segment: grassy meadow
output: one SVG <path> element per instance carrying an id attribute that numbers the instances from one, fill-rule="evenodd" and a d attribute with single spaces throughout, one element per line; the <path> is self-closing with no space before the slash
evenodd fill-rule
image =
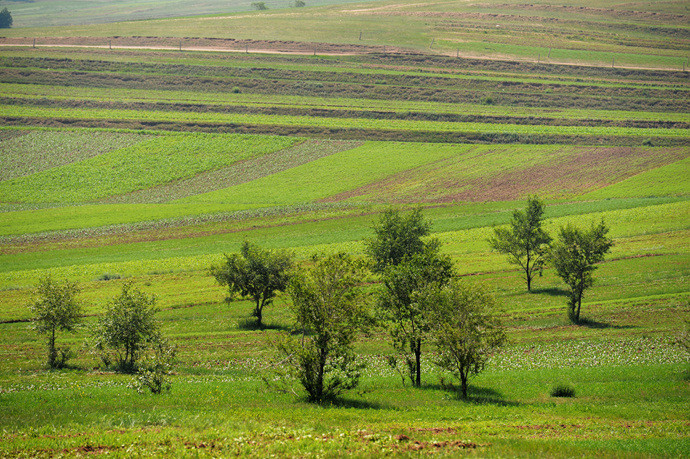
<path id="1" fill-rule="evenodd" d="M 481 2 L 308 2 L 304 9 L 268 0 L 269 11 L 248 13 L 248 3 L 206 1 L 196 9 L 171 0 L 143 10 L 137 19 L 170 15 L 186 17 L 101 24 L 103 18 L 126 20 L 128 16 L 111 16 L 112 1 L 81 10 L 78 2 L 8 3 L 18 27 L 2 31 L 0 62 L 0 458 L 108 455 L 118 457 L 339 456 L 622 457 L 686 457 L 690 455 L 690 352 L 675 343 L 690 322 L 690 137 L 687 8 L 684 2 Z M 407 210 L 420 206 L 463 282 L 485 287 L 496 297 L 509 341 L 491 357 L 485 371 L 471 380 L 468 401 L 446 385 L 450 377 L 435 366 L 433 346 L 423 347 L 423 387 L 413 389 L 385 360 L 394 350 L 382 328 L 359 336 L 355 349 L 366 367 L 360 386 L 330 405 L 311 405 L 297 383 L 287 392 L 272 391 L 264 381 L 275 353 L 272 343 L 294 323 L 287 294 L 264 310 L 265 330 L 252 328 L 249 300 L 229 300 L 207 270 L 248 240 L 270 249 L 291 251 L 300 267 L 310 265 L 313 254 L 345 252 L 363 259 L 365 242 L 382 212 L 391 207 Z M 531 194 L 546 201 L 545 228 L 553 235 L 568 222 L 582 227 L 604 220 L 615 243 L 584 296 L 581 325 L 567 321 L 565 285 L 548 266 L 528 294 L 520 272 L 486 242 L 496 225 L 505 225 Z M 157 298 L 161 330 L 179 350 L 170 393 L 141 395 L 130 387 L 133 377 L 108 370 L 85 344 L 99 315 L 127 282 Z M 30 305 L 39 278 L 78 281 L 85 318 L 75 333 L 58 333 L 58 344 L 77 352 L 66 370 L 47 370 L 45 338 L 32 331 Z M 380 278 L 369 273 L 361 283 L 373 302 Z M 561 383 L 576 389 L 573 398 L 553 397 L 549 392 Z M 44 17 L 60 7 L 76 8 L 72 19 L 56 13 L 51 24 Z"/>

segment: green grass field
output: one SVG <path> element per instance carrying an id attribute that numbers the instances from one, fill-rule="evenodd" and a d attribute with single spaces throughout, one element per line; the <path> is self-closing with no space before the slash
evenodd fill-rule
<path id="1" fill-rule="evenodd" d="M 0 2 L 14 12 L 16 27 L 2 32 L 1 45 L 51 44 L 63 46 L 2 46 L 0 59 L 0 457 L 112 456 L 119 457 L 296 457 L 418 457 L 690 457 L 690 352 L 674 343 L 690 322 L 690 112 L 687 72 L 681 71 L 690 47 L 684 2 L 482 2 L 310 2 L 302 9 L 277 0 L 265 12 L 249 12 L 249 2 L 93 2 Z M 297 383 L 283 393 L 266 386 L 276 338 L 293 325 L 289 296 L 282 294 L 264 312 L 265 330 L 252 329 L 249 300 L 226 301 L 227 289 L 216 284 L 207 269 L 248 240 L 266 248 L 292 251 L 299 266 L 310 265 L 314 254 L 345 252 L 359 259 L 381 213 L 391 207 L 407 210 L 420 206 L 463 282 L 487 288 L 496 298 L 509 341 L 470 382 L 469 401 L 444 384 L 450 378 L 435 366 L 433 346 L 423 347 L 423 387 L 410 388 L 385 361 L 394 349 L 382 328 L 357 337 L 356 354 L 366 366 L 360 386 L 330 405 L 311 405 Z M 546 201 L 545 228 L 553 235 L 568 222 L 583 227 L 603 219 L 615 244 L 583 297 L 581 325 L 571 324 L 566 315 L 566 287 L 549 265 L 527 293 L 520 271 L 491 249 L 486 239 L 535 193 Z M 141 394 L 129 387 L 133 377 L 109 371 L 85 345 L 90 328 L 126 282 L 156 297 L 162 331 L 179 350 L 170 394 Z M 65 370 L 46 370 L 45 338 L 33 332 L 29 306 L 39 279 L 46 275 L 78 282 L 86 316 L 77 333 L 58 333 L 58 346 L 69 346 L 77 354 Z M 549 392 L 559 383 L 573 386 L 575 398 L 552 397 Z M 361 287 L 373 295 L 380 286 L 378 276 L 368 273 Z"/>

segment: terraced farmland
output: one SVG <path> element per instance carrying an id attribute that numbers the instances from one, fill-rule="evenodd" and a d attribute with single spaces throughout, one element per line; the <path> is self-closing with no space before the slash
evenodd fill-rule
<path id="1" fill-rule="evenodd" d="M 689 50 L 684 2 L 612 4 L 602 1 L 570 4 L 502 2 L 378 2 L 205 17 L 49 29 L 12 28 L 0 40 L 0 386 L 0 457 L 96 454 L 174 456 L 280 455 L 316 456 L 361 455 L 527 456 L 684 457 L 690 454 L 687 350 L 674 344 L 690 318 L 690 85 L 682 64 Z M 446 384 L 449 376 L 433 365 L 433 348 L 425 349 L 423 389 L 407 387 L 385 361 L 392 351 L 384 328 L 359 337 L 356 351 L 367 365 L 360 388 L 328 406 L 313 406 L 298 393 L 268 391 L 263 381 L 274 342 L 293 322 L 289 296 L 283 294 L 265 311 L 266 330 L 248 327 L 250 301 L 225 301 L 227 290 L 215 284 L 207 269 L 247 241 L 293 253 L 299 267 L 312 264 L 315 254 L 344 252 L 365 259 L 364 241 L 373 236 L 372 225 L 391 206 L 403 210 L 420 206 L 464 282 L 484 286 L 497 297 L 510 342 L 470 384 L 470 401 L 461 401 Z M 78 282 L 90 326 L 127 281 L 157 297 L 163 333 L 180 349 L 171 392 L 158 396 L 138 394 L 128 387 L 131 376 L 111 372 L 83 348 L 88 326 L 58 339 L 79 352 L 68 370 L 45 371 L 44 341 L 31 330 L 29 305 L 37 280 L 46 275 Z M 605 221 L 615 244 L 585 296 L 582 325 L 567 321 L 565 286 L 548 266 L 528 294 L 518 271 L 490 247 L 486 238 L 533 194 L 546 200 L 545 229 L 554 236 L 562 225 Z M 551 397 L 548 390 L 559 383 L 573 384 L 578 395 L 570 400 Z M 369 273 L 361 282 L 372 297 L 379 287 L 379 276 Z"/>

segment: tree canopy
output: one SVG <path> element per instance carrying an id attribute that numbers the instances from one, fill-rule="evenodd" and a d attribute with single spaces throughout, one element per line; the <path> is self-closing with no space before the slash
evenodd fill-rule
<path id="1" fill-rule="evenodd" d="M 434 341 L 438 351 L 438 365 L 454 374 L 461 381 L 461 393 L 463 398 L 467 398 L 469 376 L 482 372 L 493 350 L 502 345 L 506 339 L 504 328 L 494 312 L 495 304 L 493 297 L 481 288 L 467 285 L 459 280 L 455 280 L 440 289 L 432 289 L 427 291 L 422 301 L 429 304 L 429 320 Z"/>
<path id="2" fill-rule="evenodd" d="M 257 324 L 259 328 L 263 327 L 262 317 L 264 307 L 272 303 L 278 291 L 284 291 L 288 284 L 293 263 L 290 254 L 263 249 L 245 240 L 239 254 L 226 255 L 226 260 L 224 264 L 211 267 L 210 271 L 220 285 L 228 285 L 230 296 L 237 295 L 250 298 L 256 303 L 252 314 L 257 320 Z"/>
<path id="3" fill-rule="evenodd" d="M 404 258 L 409 257 L 417 253 L 422 253 L 431 244 L 438 244 L 434 241 L 425 242 L 421 238 L 430 234 L 431 223 L 423 217 L 422 210 L 418 208 L 406 215 L 401 215 L 397 209 L 390 209 L 384 212 L 373 228 L 376 237 L 365 241 L 365 250 L 374 262 L 373 271 L 379 273 L 383 272 L 387 266 L 396 265 L 402 262 Z"/>
<path id="4" fill-rule="evenodd" d="M 592 224 L 588 230 L 581 230 L 570 224 L 560 229 L 559 235 L 551 250 L 550 257 L 558 275 L 569 286 L 568 317 L 575 323 L 579 322 L 582 298 L 585 290 L 594 284 L 593 272 L 598 268 L 594 265 L 604 260 L 605 253 L 608 253 L 613 244 L 612 240 L 606 236 L 609 230 L 602 220 L 599 224 Z"/>
<path id="5" fill-rule="evenodd" d="M 490 246 L 497 251 L 508 255 L 508 261 L 521 267 L 524 273 L 528 291 L 530 291 L 534 274 L 542 271 L 551 237 L 541 228 L 545 204 L 536 197 L 529 197 L 525 211 L 515 210 L 508 228 L 495 228 L 494 233 L 489 239 Z"/>
<path id="6" fill-rule="evenodd" d="M 141 352 L 149 345 L 160 341 L 159 325 L 154 316 L 159 310 L 155 307 L 156 299 L 133 287 L 131 283 L 124 283 L 120 294 L 107 305 L 104 315 L 100 318 L 94 333 L 95 347 L 102 353 L 102 357 L 107 366 L 110 362 L 109 349 L 115 353 L 117 369 L 126 372 L 136 371 L 136 364 Z"/>
<path id="7" fill-rule="evenodd" d="M 61 283 L 56 282 L 49 276 L 40 281 L 36 289 L 37 300 L 29 306 L 33 316 L 33 327 L 40 334 L 48 334 L 48 367 L 53 368 L 63 367 L 69 357 L 69 350 L 59 350 L 56 346 L 56 332 L 60 330 L 73 332 L 81 320 L 83 313 L 82 307 L 76 300 L 76 295 L 79 291 L 77 285 L 68 281 Z"/>
<path id="8" fill-rule="evenodd" d="M 278 345 L 279 350 L 285 355 L 294 375 L 306 390 L 310 401 L 321 403 L 336 397 L 346 390 L 352 389 L 358 384 L 361 366 L 356 363 L 352 345 L 355 339 L 357 330 L 363 325 L 366 314 L 364 307 L 365 296 L 358 286 L 363 276 L 361 264 L 344 254 L 335 254 L 322 259 L 314 267 L 292 279 L 288 288 L 296 321 L 295 327 L 302 335 L 298 338 L 287 333 Z"/>
<path id="9" fill-rule="evenodd" d="M 11 28 L 11 27 L 13 23 L 13 19 L 11 14 L 7 8 L 5 8 L 0 11 L 0 28 Z"/>

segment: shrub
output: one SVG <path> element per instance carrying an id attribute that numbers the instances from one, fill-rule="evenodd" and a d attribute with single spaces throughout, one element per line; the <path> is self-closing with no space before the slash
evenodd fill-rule
<path id="1" fill-rule="evenodd" d="M 131 386 L 141 393 L 148 390 L 153 394 L 160 394 L 165 391 L 170 391 L 171 387 L 171 383 L 168 377 L 172 372 L 177 351 L 176 347 L 168 343 L 167 340 L 160 340 L 144 353 L 137 367 L 137 375 Z"/>
<path id="2" fill-rule="evenodd" d="M 121 275 L 117 274 L 104 273 L 97 278 L 98 281 L 107 281 L 115 279 L 121 279 Z"/>
<path id="3" fill-rule="evenodd" d="M 565 384 L 558 384 L 552 388 L 550 394 L 553 397 L 575 397 L 575 389 L 571 385 Z"/>

